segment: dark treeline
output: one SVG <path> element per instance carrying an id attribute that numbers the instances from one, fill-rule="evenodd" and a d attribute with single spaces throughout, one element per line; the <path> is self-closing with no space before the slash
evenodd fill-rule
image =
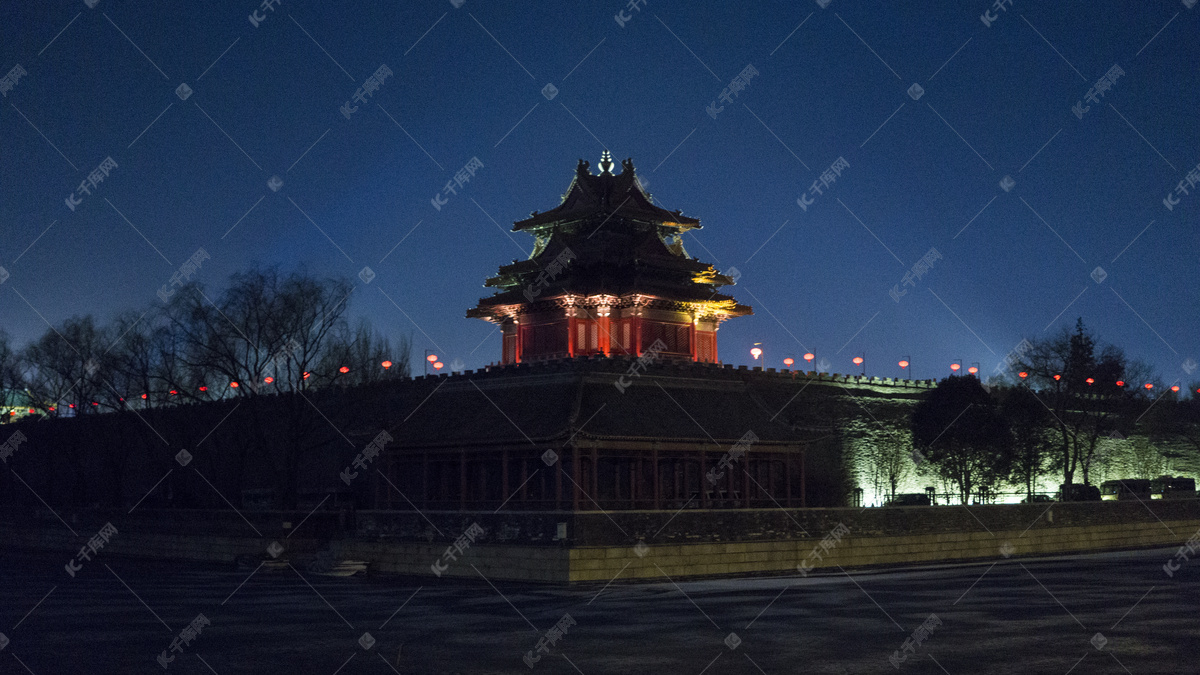
<path id="1" fill-rule="evenodd" d="M 364 320 L 352 325 L 346 317 L 353 285 L 343 279 L 320 279 L 302 271 L 287 273 L 269 267 L 233 275 L 222 293 L 211 293 L 197 283 L 179 288 L 164 305 L 123 313 L 106 325 L 89 316 L 69 318 L 23 348 L 16 348 L 0 333 L 0 386 L 13 413 L 4 415 L 3 444 L 18 430 L 29 439 L 4 459 L 20 476 L 21 466 L 37 464 L 39 495 L 61 504 L 131 506 L 142 494 L 147 466 L 181 469 L 173 457 L 182 449 L 197 454 L 197 472 L 209 467 L 227 497 L 236 504 L 245 489 L 267 491 L 279 507 L 294 508 L 301 492 L 301 473 L 313 463 L 313 452 L 336 442 L 351 450 L 336 425 L 356 426 L 359 406 L 351 392 L 373 389 L 359 386 L 409 377 L 409 339 L 403 338 L 394 347 Z M 213 496 L 188 489 L 177 493 L 174 476 L 159 497 L 178 505 L 207 505 Z M 8 491 L 24 489 L 8 475 Z"/>
<path id="2" fill-rule="evenodd" d="M 910 426 L 913 444 L 928 462 L 921 469 L 955 487 L 964 504 L 973 496 L 985 501 L 1004 485 L 1017 487 L 1032 496 L 1039 478 L 1053 476 L 1061 484 L 1091 483 L 1098 470 L 1125 474 L 1116 478 L 1152 478 L 1164 471 L 1195 468 L 1200 452 L 1200 399 L 1192 394 L 1200 384 L 1162 383 L 1145 364 L 1129 360 L 1120 347 L 1099 344 L 1079 320 L 1074 331 L 1066 329 L 1052 337 L 1029 342 L 1015 357 L 1004 383 L 986 387 L 974 376 L 952 376 L 942 381 L 913 411 Z M 1123 458 L 1105 450 L 1122 447 Z"/>

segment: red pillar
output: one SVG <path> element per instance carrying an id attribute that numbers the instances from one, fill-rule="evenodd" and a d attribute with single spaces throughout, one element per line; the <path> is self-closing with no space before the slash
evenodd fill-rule
<path id="1" fill-rule="evenodd" d="M 577 320 L 574 315 L 574 308 L 568 308 L 568 354 L 571 358 L 575 356 L 575 347 L 577 336 Z"/>
<path id="2" fill-rule="evenodd" d="M 642 338 L 643 328 L 642 328 L 644 319 L 642 316 L 638 315 L 632 318 L 634 325 L 634 342 L 632 354 L 638 356 L 642 356 Z"/>

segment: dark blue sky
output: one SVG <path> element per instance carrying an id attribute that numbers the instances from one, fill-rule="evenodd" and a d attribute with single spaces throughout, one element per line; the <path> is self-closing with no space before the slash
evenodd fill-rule
<path id="1" fill-rule="evenodd" d="M 748 363 L 750 343 L 764 341 L 769 366 L 810 349 L 847 373 L 852 356 L 865 351 L 869 374 L 901 375 L 895 361 L 910 356 L 916 377 L 941 377 L 955 358 L 990 369 L 1024 337 L 1041 337 L 1080 316 L 1102 336 L 1153 364 L 1168 382 L 1188 378 L 1180 364 L 1197 358 L 1200 195 L 1187 195 L 1170 211 L 1162 200 L 1200 161 L 1197 130 L 1200 9 L 1169 1 L 1012 4 L 988 27 L 980 18 L 991 2 L 930 2 L 918 9 L 863 2 L 650 3 L 617 24 L 624 2 L 552 3 L 284 3 L 254 27 L 247 17 L 259 3 L 5 2 L 0 11 L 0 74 L 19 64 L 25 71 L 0 108 L 0 264 L 12 275 L 0 288 L 0 325 L 21 344 L 72 314 L 100 315 L 159 302 L 156 292 L 199 247 L 210 253 L 197 276 L 210 286 L 253 264 L 297 265 L 355 279 L 353 309 L 388 334 L 412 333 L 416 350 L 431 348 L 471 369 L 499 359 L 499 336 L 484 322 L 462 318 L 498 265 L 528 254 L 530 238 L 508 233 L 512 221 L 556 205 L 580 156 L 596 164 L 603 149 L 634 161 L 659 204 L 701 219 L 705 229 L 685 241 L 691 255 L 742 275 L 732 294 L 757 312 L 720 329 L 720 356 L 725 362 Z M 383 63 L 395 73 L 347 120 L 338 110 Z M 72 212 L 63 201 L 109 155 L 119 166 Z M 473 156 L 484 166 L 439 212 L 429 202 Z M 705 110 L 749 63 L 759 72 L 714 120 Z M 942 256 L 896 303 L 888 293 L 930 248 Z M 850 165 L 820 196 L 808 188 L 840 156 Z M 1096 103 L 1083 98 L 1115 63 L 1125 72 Z M 367 285 L 356 277 L 365 265 L 378 275 Z M 266 187 L 273 174 L 285 181 L 278 193 Z M 548 82 L 560 91 L 551 101 L 540 92 Z M 914 82 L 925 90 L 919 100 L 905 93 Z M 796 204 L 801 194 L 816 197 L 806 211 Z M 182 82 L 194 91 L 185 101 L 175 93 Z M 1079 101 L 1090 108 L 1080 120 L 1071 109 Z"/>

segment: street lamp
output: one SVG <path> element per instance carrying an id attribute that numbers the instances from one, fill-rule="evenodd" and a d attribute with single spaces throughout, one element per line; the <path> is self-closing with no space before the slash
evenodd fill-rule
<path id="1" fill-rule="evenodd" d="M 438 361 L 437 355 L 431 350 L 425 349 L 425 359 L 424 374 L 427 375 L 429 365 L 433 364 L 433 363 Z"/>

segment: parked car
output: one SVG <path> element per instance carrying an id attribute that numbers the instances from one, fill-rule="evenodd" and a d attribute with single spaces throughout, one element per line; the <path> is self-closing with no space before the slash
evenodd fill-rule
<path id="1" fill-rule="evenodd" d="M 1161 476 L 1151 481 L 1150 494 L 1150 499 L 1193 499 L 1197 497 L 1196 484 L 1194 479 L 1182 477 Z"/>
<path id="2" fill-rule="evenodd" d="M 1047 495 L 1039 494 L 1035 494 L 1021 501 L 1022 504 L 1035 503 L 1047 503 L 1054 502 L 1055 499 Z"/>
<path id="3" fill-rule="evenodd" d="M 1088 484 L 1062 484 L 1056 496 L 1056 501 L 1100 501 L 1101 497 L 1100 490 L 1095 486 Z"/>
<path id="4" fill-rule="evenodd" d="M 931 506 L 931 501 L 929 497 L 926 493 L 905 493 L 903 494 L 897 494 L 894 499 L 887 501 L 883 506 Z"/>
<path id="5" fill-rule="evenodd" d="M 1117 479 L 1103 482 L 1100 487 L 1101 500 L 1145 500 L 1150 498 L 1151 481 L 1140 479 Z"/>

